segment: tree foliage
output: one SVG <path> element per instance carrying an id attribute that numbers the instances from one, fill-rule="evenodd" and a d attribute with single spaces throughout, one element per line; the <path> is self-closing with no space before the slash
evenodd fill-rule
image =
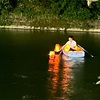
<path id="1" fill-rule="evenodd" d="M 16 14 L 19 15 L 26 17 L 26 18 L 31 20 L 34 19 L 35 16 L 47 16 L 47 15 L 49 16 L 53 15 L 60 19 L 77 20 L 85 20 L 100 19 L 100 0 L 95 2 L 91 2 L 93 3 L 88 7 L 87 5 L 87 1 L 85 0 L 0 0 L 0 16 L 6 16 L 7 18 L 7 14 L 12 13 L 16 15 Z"/>

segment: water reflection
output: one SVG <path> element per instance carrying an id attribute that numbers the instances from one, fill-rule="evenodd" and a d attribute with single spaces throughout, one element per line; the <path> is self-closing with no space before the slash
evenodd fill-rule
<path id="1" fill-rule="evenodd" d="M 78 57 L 72 57 L 74 58 L 67 57 L 64 55 L 62 55 L 62 59 L 65 61 L 67 61 L 71 68 L 72 67 L 76 67 L 74 66 L 79 65 L 83 63 L 84 63 L 84 57 L 81 58 L 81 57 L 76 58 Z"/>
<path id="2" fill-rule="evenodd" d="M 49 64 L 48 73 L 49 73 L 48 80 L 48 91 L 49 97 L 47 97 L 51 100 L 69 100 L 67 99 L 71 98 L 74 93 L 74 89 L 75 83 L 76 81 L 74 77 L 75 77 L 74 68 L 81 64 L 82 63 L 84 63 L 84 58 L 77 59 L 69 58 L 65 57 L 67 56 L 62 55 L 62 57 L 58 57 L 60 56 L 56 54 L 54 59 L 49 59 Z"/>

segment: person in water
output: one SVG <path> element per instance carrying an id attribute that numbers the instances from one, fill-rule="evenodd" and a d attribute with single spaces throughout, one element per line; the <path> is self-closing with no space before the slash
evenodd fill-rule
<path id="1" fill-rule="evenodd" d="M 77 49 L 75 48 L 77 44 L 75 40 L 74 41 L 73 36 L 69 36 L 68 39 L 68 40 L 65 45 L 66 45 L 70 46 L 70 50 L 75 51 Z"/>

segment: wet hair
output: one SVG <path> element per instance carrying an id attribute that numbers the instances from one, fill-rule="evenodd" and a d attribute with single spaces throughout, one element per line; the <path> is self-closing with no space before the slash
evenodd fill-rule
<path id="1" fill-rule="evenodd" d="M 73 36 L 70 36 L 68 37 L 74 39 Z"/>

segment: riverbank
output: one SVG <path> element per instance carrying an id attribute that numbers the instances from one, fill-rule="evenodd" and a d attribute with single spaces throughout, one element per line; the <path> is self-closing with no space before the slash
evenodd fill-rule
<path id="1" fill-rule="evenodd" d="M 12 25 L 10 26 L 0 26 L 0 29 L 15 29 L 28 30 L 44 30 L 57 31 L 81 31 L 94 32 L 100 32 L 100 29 L 91 29 L 85 30 L 87 29 L 74 28 L 67 28 L 69 29 L 64 28 L 60 28 L 48 27 L 37 27 L 31 26 L 33 27 L 29 26 L 18 26 Z"/>

